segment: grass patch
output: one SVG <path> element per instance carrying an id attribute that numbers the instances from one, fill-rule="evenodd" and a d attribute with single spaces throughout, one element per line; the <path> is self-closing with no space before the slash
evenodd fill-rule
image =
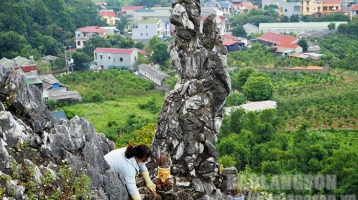
<path id="1" fill-rule="evenodd" d="M 61 109 L 65 110 L 66 114 L 69 112 L 72 112 L 79 116 L 83 117 L 89 120 L 94 126 L 97 132 L 101 132 L 106 133 L 107 127 L 108 122 L 113 121 L 119 124 L 125 124 L 129 116 L 134 114 L 139 117 L 151 121 L 155 122 L 158 116 L 161 107 L 164 101 L 164 94 L 159 92 L 153 92 L 149 95 L 141 96 L 128 96 L 121 98 L 117 100 L 105 101 L 97 103 L 84 103 L 71 105 L 62 107 Z M 139 105 L 148 103 L 149 102 L 154 102 L 158 108 L 158 112 L 154 112 L 151 110 L 145 109 L 141 109 Z"/>

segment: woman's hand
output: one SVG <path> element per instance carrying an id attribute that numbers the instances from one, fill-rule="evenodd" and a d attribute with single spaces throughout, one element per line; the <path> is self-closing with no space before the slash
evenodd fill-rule
<path id="1" fill-rule="evenodd" d="M 149 176 L 149 172 L 142 172 L 140 173 L 143 178 L 145 182 L 147 187 L 152 191 L 156 191 L 156 186 L 151 180 Z"/>

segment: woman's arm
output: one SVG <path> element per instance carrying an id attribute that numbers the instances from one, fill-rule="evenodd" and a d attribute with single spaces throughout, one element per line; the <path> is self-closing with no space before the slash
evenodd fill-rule
<path id="1" fill-rule="evenodd" d="M 137 189 L 135 177 L 136 173 L 135 169 L 132 167 L 125 169 L 125 171 L 123 173 L 125 181 L 126 186 L 128 191 L 130 195 L 139 194 L 138 187 Z"/>
<path id="2" fill-rule="evenodd" d="M 148 170 L 145 164 L 143 163 L 138 163 L 139 171 L 140 172 L 148 172 Z"/>

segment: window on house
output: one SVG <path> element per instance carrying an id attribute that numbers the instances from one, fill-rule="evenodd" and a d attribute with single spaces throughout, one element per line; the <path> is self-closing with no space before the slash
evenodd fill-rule
<path id="1" fill-rule="evenodd" d="M 136 56 L 135 55 L 134 60 L 137 60 Z"/>
<path id="2" fill-rule="evenodd" d="M 146 26 L 146 30 L 148 28 L 147 24 Z"/>
<path id="3" fill-rule="evenodd" d="M 306 8 L 307 12 L 309 12 L 309 7 Z"/>
<path id="4" fill-rule="evenodd" d="M 286 14 L 287 13 L 287 9 L 285 9 Z"/>
<path id="5" fill-rule="evenodd" d="M 300 12 L 300 6 L 294 6 L 294 12 Z"/>
<path id="6" fill-rule="evenodd" d="M 143 35 L 141 32 L 141 37 Z"/>
<path id="7" fill-rule="evenodd" d="M 110 56 L 108 58 L 110 61 Z"/>
<path id="8" fill-rule="evenodd" d="M 148 36 L 148 33 L 145 35 Z"/>
<path id="9" fill-rule="evenodd" d="M 327 11 L 327 7 L 324 6 L 323 9 L 323 11 Z"/>
<path id="10" fill-rule="evenodd" d="M 80 34 L 77 34 L 78 37 L 80 37 Z"/>
<path id="11" fill-rule="evenodd" d="M 121 56 L 120 58 L 120 62 L 123 62 L 123 58 Z"/>
<path id="12" fill-rule="evenodd" d="M 102 59 L 102 55 L 100 55 L 100 59 Z"/>
<path id="13" fill-rule="evenodd" d="M 77 41 L 77 45 L 80 46 L 81 44 L 81 42 L 79 41 Z"/>

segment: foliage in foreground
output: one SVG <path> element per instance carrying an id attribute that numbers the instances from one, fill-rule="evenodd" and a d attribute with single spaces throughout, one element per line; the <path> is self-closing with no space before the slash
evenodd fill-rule
<path id="1" fill-rule="evenodd" d="M 17 199 L 19 197 L 12 184 L 16 183 L 18 188 L 21 184 L 24 188 L 24 194 L 26 197 L 22 196 L 21 198 L 34 200 L 41 199 L 90 199 L 89 195 L 91 191 L 91 180 L 85 173 L 85 169 L 79 166 L 74 169 L 66 165 L 66 160 L 63 160 L 61 164 L 57 165 L 56 169 L 43 166 L 43 160 L 38 158 L 38 150 L 31 147 L 26 142 L 18 145 L 15 149 L 10 149 L 10 153 L 14 158 L 10 167 L 10 173 L 8 174 L 0 173 L 0 197 L 4 198 L 12 197 Z M 19 158 L 18 161 L 14 159 Z"/>

